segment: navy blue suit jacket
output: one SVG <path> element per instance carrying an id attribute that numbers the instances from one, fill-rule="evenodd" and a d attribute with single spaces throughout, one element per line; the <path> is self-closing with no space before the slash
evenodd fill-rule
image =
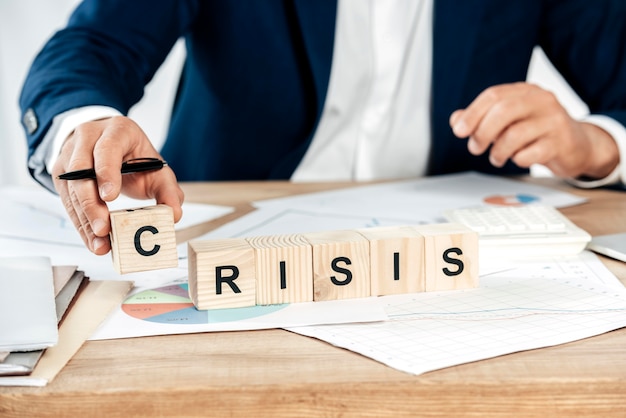
<path id="1" fill-rule="evenodd" d="M 125 113 L 141 98 L 143 90 L 178 38 L 185 36 L 188 54 L 178 90 L 168 136 L 162 152 L 180 180 L 216 180 L 289 178 L 308 147 L 323 107 L 331 69 L 336 13 L 336 0 L 253 0 L 247 1 L 165 0 L 88 0 L 77 8 L 65 29 L 55 34 L 35 60 L 23 88 L 20 103 L 23 112 L 31 108 L 39 121 L 37 129 L 27 134 L 30 154 L 41 140 L 54 115 L 75 107 L 94 104 L 111 106 Z M 436 0 L 434 12 L 432 79 L 432 147 L 429 174 L 474 170 L 493 173 L 518 173 L 523 171 L 509 163 L 502 170 L 492 167 L 485 156 L 470 156 L 465 142 L 453 136 L 447 120 L 452 111 L 467 105 L 488 86 L 525 80 L 532 49 L 539 44 L 594 113 L 606 114 L 626 125 L 626 2 L 616 1 Z"/>

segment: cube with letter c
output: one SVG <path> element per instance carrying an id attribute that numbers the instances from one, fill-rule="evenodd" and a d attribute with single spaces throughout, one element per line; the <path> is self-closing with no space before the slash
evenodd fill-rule
<path id="1" fill-rule="evenodd" d="M 111 231 L 110 236 L 112 257 L 115 270 L 120 274 L 173 267 L 178 267 L 178 258 L 174 225 L 173 211 L 171 207 L 162 204 L 148 207 L 111 211 L 110 215 L 111 225 Z"/>

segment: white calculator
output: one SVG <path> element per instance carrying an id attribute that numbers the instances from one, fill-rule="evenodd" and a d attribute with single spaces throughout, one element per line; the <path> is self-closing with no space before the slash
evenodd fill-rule
<path id="1" fill-rule="evenodd" d="M 555 208 L 545 205 L 532 204 L 521 206 L 483 206 L 450 210 L 443 214 L 448 221 L 463 224 L 479 233 L 479 253 L 481 257 L 495 257 L 518 258 L 578 254 L 583 250 L 592 238 L 587 232 L 577 226 Z"/>

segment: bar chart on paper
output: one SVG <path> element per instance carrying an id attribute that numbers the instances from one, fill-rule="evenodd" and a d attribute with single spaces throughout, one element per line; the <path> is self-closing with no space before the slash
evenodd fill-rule
<path id="1" fill-rule="evenodd" d="M 386 297 L 385 306 L 390 321 L 370 324 L 354 324 L 291 328 L 295 332 L 317 338 L 361 354 L 408 373 L 419 374 L 447 367 L 520 351 L 556 345 L 596 335 L 626 326 L 626 296 L 623 288 L 611 287 L 611 275 L 592 277 L 605 270 L 599 261 L 570 258 L 549 263 L 520 267 L 481 277 L 481 288 L 460 291 L 391 296 Z"/>

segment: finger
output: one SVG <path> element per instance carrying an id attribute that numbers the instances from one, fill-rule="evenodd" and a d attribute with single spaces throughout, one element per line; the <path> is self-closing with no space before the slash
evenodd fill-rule
<path id="1" fill-rule="evenodd" d="M 123 185 L 127 183 L 134 183 L 138 184 L 146 182 L 140 177 L 129 176 L 125 181 L 120 171 L 123 161 L 135 158 L 162 158 L 139 126 L 130 119 L 123 117 L 112 118 L 113 123 L 108 124 L 95 146 L 94 153 L 94 164 L 98 181 L 101 198 L 106 201 L 112 201 L 118 197 L 122 190 L 136 194 L 137 190 L 133 191 Z M 147 196 L 137 196 L 142 199 Z"/>
<path id="2" fill-rule="evenodd" d="M 95 236 L 91 227 L 87 219 L 82 211 L 80 198 L 77 195 L 74 187 L 70 185 L 68 188 L 69 190 L 69 196 L 72 207 L 73 216 L 76 220 L 77 229 L 85 238 L 86 243 L 89 249 L 93 251 L 92 244 Z"/>
<path id="3" fill-rule="evenodd" d="M 110 231 L 109 211 L 105 203 L 100 199 L 97 181 L 90 179 L 67 181 L 76 217 L 88 240 L 88 247 L 93 250 L 101 249 L 97 253 L 108 251 L 108 235 Z M 69 159 L 68 170 L 75 170 L 94 167 L 94 148 L 81 144 L 91 144 L 100 138 L 102 133 L 97 124 L 79 126 L 75 131 L 71 139 L 72 144 L 76 144 Z M 104 238 L 99 240 L 95 238 Z"/>
<path id="4" fill-rule="evenodd" d="M 474 143 L 468 145 L 475 155 L 483 153 L 502 136 L 509 127 L 523 120 L 532 120 L 532 115 L 533 109 L 529 101 L 520 96 L 515 96 L 508 98 L 504 98 L 500 101 L 495 103 L 489 108 L 471 136 L 471 141 Z"/>
<path id="5" fill-rule="evenodd" d="M 121 190 L 122 184 L 121 166 L 127 155 L 131 153 L 133 148 L 132 141 L 128 138 L 132 134 L 127 130 L 134 128 L 125 118 L 111 118 L 111 124 L 107 125 L 96 142 L 93 153 L 94 163 L 94 167 L 96 174 L 100 197 L 103 201 L 114 201 L 119 195 Z"/>
<path id="6" fill-rule="evenodd" d="M 542 137 L 546 136 L 550 130 L 550 124 L 548 119 L 544 118 L 534 118 L 532 119 L 524 119 L 514 123 L 506 128 L 504 132 L 496 138 L 491 148 L 489 157 L 491 164 L 497 167 L 501 167 L 511 158 L 520 151 Z"/>
<path id="7" fill-rule="evenodd" d="M 556 175 L 560 175 L 559 170 L 557 165 L 552 165 L 551 162 L 556 161 L 555 158 L 557 154 L 556 148 L 549 139 L 549 137 L 541 137 L 532 143 L 521 149 L 510 158 L 518 167 L 527 168 L 534 164 L 539 164 L 544 165 L 551 169 Z"/>
<path id="8" fill-rule="evenodd" d="M 154 189 L 153 195 L 158 204 L 165 204 L 169 206 L 173 209 L 174 217 L 174 221 L 177 222 L 182 218 L 182 204 L 184 200 L 184 193 L 177 183 L 176 178 L 172 170 L 168 167 L 163 169 L 159 180 L 152 185 Z"/>
<path id="9" fill-rule="evenodd" d="M 66 169 L 70 164 L 74 144 L 72 135 L 70 135 L 62 148 L 56 163 L 52 170 L 52 175 L 53 183 L 68 216 L 87 248 L 91 249 L 91 242 L 76 211 L 75 204 L 72 198 L 70 187 L 70 182 L 57 178 L 60 174 L 66 171 L 71 171 Z"/>
<path id="10" fill-rule="evenodd" d="M 87 245 L 94 254 L 101 255 L 105 254 L 110 250 L 110 245 L 108 237 L 108 230 L 103 227 L 103 225 L 97 222 L 94 224 L 89 218 L 87 214 L 100 211 L 108 215 L 108 210 L 105 204 L 99 198 L 97 192 L 97 188 L 93 180 L 75 180 L 69 187 L 71 200 L 78 226 L 77 228 L 85 238 Z M 84 196 L 92 196 L 92 199 L 87 198 Z"/>
<path id="11" fill-rule="evenodd" d="M 490 87 L 482 92 L 465 110 L 455 112 L 451 116 L 451 121 L 454 133 L 459 137 L 469 136 L 468 151 L 474 155 L 479 155 L 485 152 L 497 136 L 511 123 L 528 113 L 527 107 L 520 98 L 535 88 L 526 83 L 515 83 Z"/>
<path id="12" fill-rule="evenodd" d="M 495 103 L 503 99 L 503 98 L 521 94 L 524 90 L 528 88 L 528 84 L 524 83 L 515 83 L 511 84 L 506 84 L 489 87 L 479 94 L 476 98 L 462 113 L 456 116 L 452 128 L 455 135 L 462 138 L 467 137 L 473 134 L 482 119 L 490 107 Z"/>
<path id="13" fill-rule="evenodd" d="M 465 134 L 465 132 L 468 132 L 467 127 L 463 121 L 466 110 L 460 109 L 452 113 L 449 119 L 450 126 L 451 126 L 455 135 L 460 138 L 465 138 L 470 134 Z M 469 136 L 467 146 L 469 152 L 473 155 L 479 155 L 483 153 L 485 149 L 482 145 L 471 136 Z"/>
<path id="14" fill-rule="evenodd" d="M 55 181 L 55 186 L 60 198 L 63 205 L 70 220 L 79 234 L 84 243 L 87 248 L 91 249 L 91 243 L 89 238 L 85 232 L 83 228 L 82 224 L 74 208 L 74 204 L 71 197 L 69 189 L 67 186 L 67 182 L 61 180 L 59 181 Z"/>
<path id="15" fill-rule="evenodd" d="M 449 123 L 455 134 L 456 134 L 455 130 L 454 130 L 464 111 L 463 109 L 458 109 L 451 114 L 449 118 Z"/>
<path id="16" fill-rule="evenodd" d="M 78 180 L 74 181 L 60 180 L 55 176 L 64 171 L 70 171 L 91 168 L 93 164 L 90 147 L 83 145 L 88 141 L 82 141 L 80 137 L 81 133 L 74 132 L 65 142 L 58 160 L 53 170 L 55 180 L 55 186 L 59 192 L 61 199 L 70 219 L 79 233 L 85 244 L 92 251 L 94 251 L 94 242 L 95 236 L 92 227 L 84 214 L 83 201 L 88 201 L 92 200 L 97 196 L 93 180 Z M 96 249 L 100 249 L 103 246 L 101 241 L 95 241 Z M 84 131 L 84 128 L 77 131 Z"/>

